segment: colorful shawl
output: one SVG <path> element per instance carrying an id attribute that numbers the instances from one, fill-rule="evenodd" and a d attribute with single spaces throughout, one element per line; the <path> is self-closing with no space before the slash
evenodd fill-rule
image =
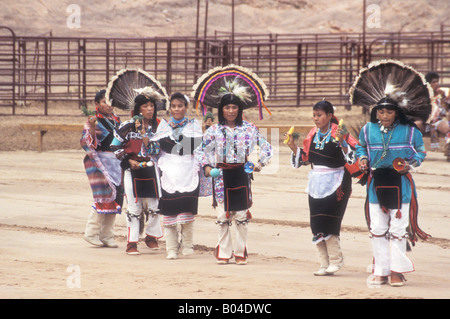
<path id="1" fill-rule="evenodd" d="M 98 213 L 121 213 L 121 207 L 115 202 L 116 194 L 116 188 L 108 171 L 101 161 L 96 149 L 99 145 L 108 135 L 113 133 L 108 128 L 104 127 L 100 121 L 97 121 L 94 137 L 90 132 L 88 122 L 85 123 L 82 135 L 80 142 L 81 146 L 87 153 L 83 161 L 88 178 L 92 191 L 94 202 L 94 206 Z M 114 120 L 115 125 L 120 124 L 120 120 L 116 117 Z"/>

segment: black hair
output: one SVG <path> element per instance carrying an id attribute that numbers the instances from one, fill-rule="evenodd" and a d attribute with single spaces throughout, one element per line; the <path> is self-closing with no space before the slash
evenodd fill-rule
<path id="1" fill-rule="evenodd" d="M 235 125 L 240 127 L 243 123 L 243 114 L 244 102 L 238 97 L 232 94 L 225 94 L 221 99 L 218 109 L 218 119 L 219 123 L 223 125 L 226 124 L 226 120 L 223 115 L 223 110 L 224 106 L 231 104 L 234 104 L 238 106 L 238 114 L 235 121 Z"/>
<path id="2" fill-rule="evenodd" d="M 94 101 L 97 103 L 100 103 L 101 99 L 105 97 L 106 91 L 107 90 L 103 89 L 101 90 L 96 93 Z"/>
<path id="3" fill-rule="evenodd" d="M 370 122 L 374 123 L 378 123 L 377 115 L 377 111 L 381 109 L 395 110 L 397 113 L 397 118 L 396 118 L 399 122 L 400 124 L 413 126 L 417 127 L 415 123 L 406 116 L 402 108 L 398 106 L 398 102 L 394 100 L 387 97 L 385 97 L 378 101 L 376 106 L 372 109 L 371 113 Z"/>
<path id="4" fill-rule="evenodd" d="M 172 100 L 177 99 L 181 100 L 186 105 L 184 106 L 188 106 L 188 101 L 185 96 L 185 95 L 179 92 L 172 94 L 172 96 L 170 98 L 170 102 L 172 102 Z"/>
<path id="5" fill-rule="evenodd" d="M 337 124 L 338 124 L 338 120 L 337 119 L 334 115 L 334 106 L 329 102 L 325 100 L 317 102 L 313 107 L 313 110 L 320 110 L 326 113 L 327 114 L 332 114 L 332 118 L 331 118 L 330 122 Z"/>
<path id="6" fill-rule="evenodd" d="M 431 83 L 434 79 L 438 79 L 439 81 L 439 77 L 438 73 L 434 72 L 430 72 L 425 75 L 426 82 Z"/>
<path id="7" fill-rule="evenodd" d="M 139 115 L 140 113 L 140 107 L 145 104 L 149 102 L 153 103 L 154 109 L 153 115 L 151 123 L 153 133 L 154 132 L 156 132 L 157 126 L 157 110 L 156 101 L 154 98 L 148 97 L 142 94 L 141 94 L 135 97 L 135 105 L 134 107 L 132 116 Z"/>

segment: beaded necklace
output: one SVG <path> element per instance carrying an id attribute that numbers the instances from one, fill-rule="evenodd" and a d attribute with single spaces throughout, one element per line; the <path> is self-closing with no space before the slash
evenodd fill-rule
<path id="1" fill-rule="evenodd" d="M 381 132 L 386 133 L 393 129 L 395 124 L 395 122 L 390 125 L 387 127 L 386 127 L 380 123 L 382 122 L 380 121 L 378 121 L 378 125 L 380 126 L 380 130 Z"/>
<path id="2" fill-rule="evenodd" d="M 381 125 L 382 129 L 380 128 L 381 133 L 381 137 L 383 146 L 383 150 L 381 156 L 376 163 L 372 166 L 374 170 L 375 169 L 376 169 L 378 165 L 386 156 L 389 150 L 389 145 L 392 138 L 395 127 L 397 124 L 395 121 L 393 124 L 388 127 L 385 127 Z M 386 143 L 385 139 L 384 134 L 388 134 L 388 138 Z"/>
<path id="3" fill-rule="evenodd" d="M 326 133 L 321 133 L 320 128 L 318 130 L 315 136 L 314 141 L 315 145 L 315 149 L 323 150 L 324 149 L 324 145 L 329 141 L 329 138 L 331 134 L 331 127 L 329 123 L 329 127 Z"/>

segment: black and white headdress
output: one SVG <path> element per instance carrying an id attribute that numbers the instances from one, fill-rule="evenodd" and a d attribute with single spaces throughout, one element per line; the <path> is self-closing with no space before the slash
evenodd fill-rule
<path id="1" fill-rule="evenodd" d="M 418 72 L 414 68 L 396 60 L 380 60 L 371 63 L 360 71 L 349 92 L 350 98 L 350 104 L 360 106 L 373 111 L 378 107 L 389 104 L 398 106 L 403 112 L 408 119 L 413 121 L 418 120 L 427 121 L 431 111 L 431 102 L 432 90 L 422 73 Z"/>
<path id="2" fill-rule="evenodd" d="M 169 103 L 169 98 L 165 89 L 158 80 L 157 80 L 151 75 L 140 69 L 122 69 L 112 78 L 108 84 L 105 95 L 106 99 L 106 102 L 115 107 L 117 107 L 123 110 L 133 110 L 135 103 L 135 98 L 139 95 L 144 95 L 149 99 L 153 100 L 158 110 L 164 109 L 164 110 L 168 109 Z"/>

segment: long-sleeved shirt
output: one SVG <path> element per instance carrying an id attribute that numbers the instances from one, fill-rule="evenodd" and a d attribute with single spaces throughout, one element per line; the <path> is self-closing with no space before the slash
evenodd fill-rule
<path id="1" fill-rule="evenodd" d="M 204 134 L 202 144 L 193 152 L 203 167 L 208 165 L 215 168 L 220 163 L 226 163 L 231 164 L 244 163 L 248 160 L 248 156 L 253 152 L 256 146 L 259 146 L 259 158 L 258 162 L 263 166 L 268 164 L 273 155 L 272 147 L 262 135 L 254 124 L 244 121 L 242 125 L 231 128 L 225 125 L 219 124 L 212 125 Z M 221 172 L 220 176 L 215 179 L 215 188 L 216 198 L 218 202 L 223 202 L 223 178 Z"/>
<path id="2" fill-rule="evenodd" d="M 129 168 L 128 159 L 130 158 L 139 161 L 147 161 L 151 159 L 156 162 L 155 156 L 156 156 L 160 153 L 159 144 L 150 142 L 148 145 L 144 145 L 140 127 L 136 128 L 135 120 L 131 119 L 121 124 L 114 134 L 114 139 L 111 144 L 111 148 L 114 152 L 117 158 L 122 161 L 123 170 Z M 145 134 L 150 138 L 155 134 L 152 131 L 152 127 L 148 126 Z"/>
<path id="3" fill-rule="evenodd" d="M 393 160 L 398 157 L 404 159 L 415 166 L 419 166 L 425 158 L 426 154 L 421 132 L 412 126 L 396 123 L 393 129 L 385 133 L 381 131 L 378 124 L 369 122 L 362 128 L 359 138 L 359 144 L 356 149 L 356 154 L 358 158 L 365 157 L 369 160 L 369 164 L 372 170 L 379 168 L 393 168 Z M 409 203 L 411 200 L 411 187 L 416 188 L 410 184 L 406 176 L 402 174 L 402 203 Z M 368 184 L 368 194 L 370 203 L 378 203 L 378 201 L 373 183 Z"/>

